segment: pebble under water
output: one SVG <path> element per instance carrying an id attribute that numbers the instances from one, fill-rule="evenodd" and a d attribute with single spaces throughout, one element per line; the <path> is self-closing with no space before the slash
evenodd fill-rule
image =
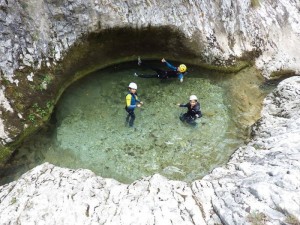
<path id="1" fill-rule="evenodd" d="M 227 93 L 226 86 L 234 76 L 206 71 L 197 67 L 191 68 L 183 83 L 181 83 L 176 79 L 163 80 L 155 79 L 145 79 L 133 76 L 134 72 L 152 73 L 152 70 L 143 70 L 135 64 L 127 63 L 108 68 L 94 73 L 76 82 L 66 90 L 58 103 L 52 119 L 49 125 L 24 143 L 17 151 L 16 160 L 25 162 L 14 176 L 16 177 L 25 171 L 44 162 L 49 162 L 58 166 L 73 168 L 83 168 L 90 169 L 98 175 L 115 179 L 122 182 L 129 183 L 142 177 L 158 173 L 172 179 L 181 180 L 189 182 L 201 178 L 214 168 L 226 163 L 235 149 L 245 141 L 242 128 L 237 127 L 233 113 L 230 97 Z M 131 82 L 137 82 L 139 98 L 145 103 L 142 107 L 135 110 L 136 117 L 134 128 L 129 128 L 125 123 L 126 112 L 124 108 L 125 104 L 125 97 L 128 91 L 127 85 Z M 203 117 L 198 119 L 196 128 L 183 123 L 179 119 L 180 114 L 185 113 L 187 109 L 178 107 L 176 103 L 187 103 L 191 94 L 197 95 L 201 104 Z M 165 69 L 164 65 L 159 66 Z"/>

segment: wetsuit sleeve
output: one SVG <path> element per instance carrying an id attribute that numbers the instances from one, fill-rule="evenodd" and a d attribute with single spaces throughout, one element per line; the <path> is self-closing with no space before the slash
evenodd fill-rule
<path id="1" fill-rule="evenodd" d="M 167 66 L 171 69 L 175 71 L 177 71 L 177 67 L 173 66 L 173 65 L 166 61 L 167 62 L 165 62 Z M 178 73 L 178 78 L 181 82 L 183 80 L 184 74 L 182 73 Z"/>
<path id="2" fill-rule="evenodd" d="M 136 108 L 136 105 L 131 105 L 132 95 L 131 94 L 127 94 L 126 99 L 126 106 L 128 109 L 132 109 Z"/>
<path id="3" fill-rule="evenodd" d="M 135 98 L 136 102 L 140 103 L 142 101 L 139 100 L 137 94 L 136 96 L 136 100 Z"/>
<path id="4" fill-rule="evenodd" d="M 180 104 L 179 107 L 188 107 L 188 104 Z"/>
<path id="5" fill-rule="evenodd" d="M 165 64 L 166 62 L 167 67 L 168 67 L 173 70 L 176 71 L 177 71 L 177 67 L 173 66 L 173 65 L 166 61 Z"/>
<path id="6" fill-rule="evenodd" d="M 202 117 L 202 114 L 200 108 L 200 104 L 198 103 L 195 107 L 194 111 L 195 109 L 195 115 L 198 115 L 198 118 Z"/>
<path id="7" fill-rule="evenodd" d="M 183 79 L 184 75 L 183 73 L 179 73 L 178 76 L 179 81 L 180 80 Z"/>

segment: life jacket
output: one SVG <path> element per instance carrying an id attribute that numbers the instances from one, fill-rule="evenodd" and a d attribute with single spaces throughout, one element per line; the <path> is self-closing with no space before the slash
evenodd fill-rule
<path id="1" fill-rule="evenodd" d="M 133 94 L 129 92 L 126 96 L 125 101 L 125 109 L 129 109 L 131 110 L 135 108 L 136 108 L 136 102 L 138 101 L 138 97 L 136 93 L 134 94 Z"/>

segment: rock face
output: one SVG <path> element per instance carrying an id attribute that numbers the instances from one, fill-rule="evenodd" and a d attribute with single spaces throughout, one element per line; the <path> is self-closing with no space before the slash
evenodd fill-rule
<path id="1" fill-rule="evenodd" d="M 219 62 L 241 56 L 246 52 L 252 51 L 261 52 L 261 56 L 257 60 L 257 66 L 262 69 L 266 77 L 273 71 L 284 69 L 299 71 L 299 55 L 296 46 L 300 45 L 300 27 L 299 0 L 266 0 L 254 5 L 253 1 L 237 1 L 225 0 L 214 2 L 207 0 L 194 2 L 181 0 L 170 2 L 156 0 L 150 1 L 143 0 L 131 1 L 115 1 L 95 0 L 91 1 L 67 0 L 62 1 L 50 0 L 39 1 L 35 0 L 23 1 L 13 0 L 9 1 L 1 0 L 0 5 L 0 68 L 7 79 L 17 82 L 13 75 L 15 70 L 26 66 L 38 68 L 45 62 L 49 67 L 53 62 L 61 59 L 63 55 L 83 34 L 115 27 L 131 27 L 164 26 L 177 27 L 186 37 L 199 43 L 197 49 L 208 63 Z"/>
<path id="2" fill-rule="evenodd" d="M 47 163 L 37 167 L 25 174 L 18 180 L 0 187 L 0 224 L 144 224 L 178 225 L 187 224 L 299 224 L 300 218 L 300 146 L 299 142 L 300 126 L 300 77 L 294 77 L 281 82 L 276 90 L 265 99 L 261 120 L 257 122 L 253 128 L 253 140 L 245 146 L 236 151 L 227 165 L 216 169 L 201 180 L 194 181 L 191 185 L 183 182 L 168 180 L 158 174 L 136 181 L 129 185 L 122 184 L 110 179 L 105 179 L 96 176 L 88 170 L 73 170 L 56 167 Z"/>
<path id="3" fill-rule="evenodd" d="M 170 181 L 159 175 L 155 175 L 136 182 L 130 185 L 121 184 L 111 179 L 104 179 L 97 177 L 91 172 L 87 170 L 80 170 L 74 171 L 60 168 L 47 164 L 37 167 L 17 181 L 5 186 L 2 186 L 0 190 L 0 224 L 43 224 L 47 225 L 54 224 L 141 224 L 204 224 L 200 209 L 196 201 L 190 188 L 184 182 Z"/>

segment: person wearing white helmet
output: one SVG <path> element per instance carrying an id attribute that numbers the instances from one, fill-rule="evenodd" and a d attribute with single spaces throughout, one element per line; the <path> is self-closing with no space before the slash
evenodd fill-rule
<path id="1" fill-rule="evenodd" d="M 143 62 L 143 64 L 139 56 L 138 61 L 138 65 L 143 65 L 153 70 L 157 73 L 153 74 L 147 75 L 139 75 L 135 73 L 134 75 L 143 78 L 156 78 L 163 79 L 174 78 L 178 78 L 180 82 L 183 82 L 184 75 L 186 75 L 186 71 L 187 69 L 186 65 L 182 64 L 181 64 L 177 67 L 174 66 L 168 62 L 164 59 L 164 58 L 160 61 L 167 64 L 166 65 L 170 70 L 165 71 L 165 70 L 160 69 L 145 65 Z"/>
<path id="2" fill-rule="evenodd" d="M 187 107 L 188 109 L 187 113 L 180 115 L 180 120 L 189 124 L 193 126 L 197 125 L 196 124 L 195 120 L 198 118 L 202 117 L 202 115 L 200 107 L 200 103 L 199 103 L 196 95 L 191 95 L 189 98 L 189 102 L 186 104 L 176 104 L 180 107 Z"/>
<path id="3" fill-rule="evenodd" d="M 135 117 L 134 109 L 137 107 L 142 107 L 140 106 L 144 103 L 139 100 L 136 91 L 137 93 L 137 84 L 133 82 L 132 82 L 128 85 L 129 91 L 127 95 L 126 94 L 125 103 L 126 103 L 125 110 L 126 110 L 128 114 L 126 118 L 126 126 L 128 122 L 130 124 L 128 125 L 132 128 L 134 123 Z"/>

